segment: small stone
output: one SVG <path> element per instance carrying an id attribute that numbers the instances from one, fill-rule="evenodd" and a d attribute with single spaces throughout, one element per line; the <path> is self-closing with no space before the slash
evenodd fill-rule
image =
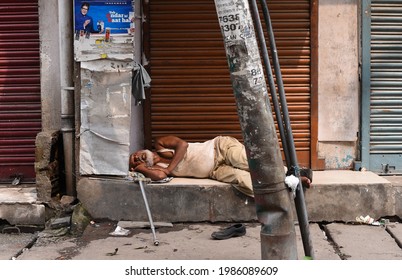
<path id="1" fill-rule="evenodd" d="M 70 226 L 71 221 L 71 217 L 69 216 L 67 217 L 57 218 L 51 221 L 50 226 L 51 229 L 55 229 L 59 228 L 66 227 Z"/>

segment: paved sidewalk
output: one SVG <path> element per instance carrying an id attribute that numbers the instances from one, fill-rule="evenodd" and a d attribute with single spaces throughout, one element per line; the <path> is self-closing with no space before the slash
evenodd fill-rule
<path id="1" fill-rule="evenodd" d="M 55 237 L 56 231 L 51 233 L 44 231 L 40 235 L 34 234 L 0 234 L 0 260 L 7 260 L 11 259 L 22 260 L 182 260 L 261 260 L 260 227 L 258 223 L 246 223 L 247 231 L 245 236 L 220 241 L 211 239 L 211 233 L 232 224 L 212 224 L 208 223 L 186 224 L 173 224 L 173 227 L 161 227 L 156 229 L 156 236 L 160 243 L 158 247 L 153 244 L 153 236 L 150 229 L 130 229 L 131 233 L 127 236 L 112 236 L 108 234 L 114 231 L 117 225 L 115 222 L 105 221 L 87 227 L 84 234 L 78 238 L 65 236 Z M 391 223 L 386 226 L 358 225 L 339 223 L 322 224 L 312 223 L 309 227 L 316 260 L 402 260 L 402 224 L 396 223 Z M 298 241 L 298 254 L 300 260 L 304 257 L 301 239 L 298 226 L 296 226 Z"/>

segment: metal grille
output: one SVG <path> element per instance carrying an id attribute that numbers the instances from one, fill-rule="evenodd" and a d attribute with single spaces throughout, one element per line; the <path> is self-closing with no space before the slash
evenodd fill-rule
<path id="1" fill-rule="evenodd" d="M 21 1 L 0 1 L 0 8 L 0 181 L 8 182 L 18 175 L 22 175 L 24 182 L 34 181 L 35 141 L 36 135 L 41 129 L 40 71 L 39 42 L 38 3 L 33 0 L 25 0 Z"/>
<path id="2" fill-rule="evenodd" d="M 208 0 L 185 1 L 181 0 L 152 0 L 149 4 L 149 67 L 152 79 L 151 96 L 151 106 L 149 114 L 149 122 L 152 137 L 173 134 L 189 141 L 204 141 L 218 135 L 230 135 L 242 140 L 241 132 L 222 37 L 217 18 L 214 1 Z M 305 0 L 293 1 L 277 1 L 268 1 L 280 61 L 294 137 L 299 161 L 308 164 L 310 155 L 310 12 L 310 1 Z"/>

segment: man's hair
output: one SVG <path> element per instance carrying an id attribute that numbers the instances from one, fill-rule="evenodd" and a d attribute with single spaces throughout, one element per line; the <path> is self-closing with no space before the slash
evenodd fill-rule
<path id="1" fill-rule="evenodd" d="M 144 149 L 146 150 L 140 150 L 134 153 L 130 156 L 130 162 L 131 164 L 131 161 L 134 161 L 134 159 L 131 159 L 131 157 L 133 157 L 137 154 L 145 154 L 146 156 L 145 162 L 148 167 L 150 167 L 154 165 L 154 161 L 153 159 L 154 155 L 152 151 L 148 150 Z"/>
<path id="2" fill-rule="evenodd" d="M 147 166 L 149 166 L 149 167 L 154 165 L 154 155 L 152 151 L 148 150 L 143 150 L 142 152 L 146 154 L 146 159 L 145 161 Z"/>
<path id="3" fill-rule="evenodd" d="M 83 2 L 81 6 L 82 9 L 85 5 L 88 9 L 89 11 L 90 5 L 88 2 Z"/>

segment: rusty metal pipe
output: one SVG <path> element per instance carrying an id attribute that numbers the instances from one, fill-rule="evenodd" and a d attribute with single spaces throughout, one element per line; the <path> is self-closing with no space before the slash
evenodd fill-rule
<path id="1" fill-rule="evenodd" d="M 73 14 L 71 2 L 67 0 L 58 0 L 59 33 L 60 49 L 60 63 L 61 95 L 61 130 L 63 138 L 63 144 L 65 172 L 66 192 L 67 195 L 76 196 L 75 182 L 74 169 L 75 171 L 74 148 L 75 139 L 74 116 L 74 99 L 73 74 L 73 35 L 72 16 Z"/>

